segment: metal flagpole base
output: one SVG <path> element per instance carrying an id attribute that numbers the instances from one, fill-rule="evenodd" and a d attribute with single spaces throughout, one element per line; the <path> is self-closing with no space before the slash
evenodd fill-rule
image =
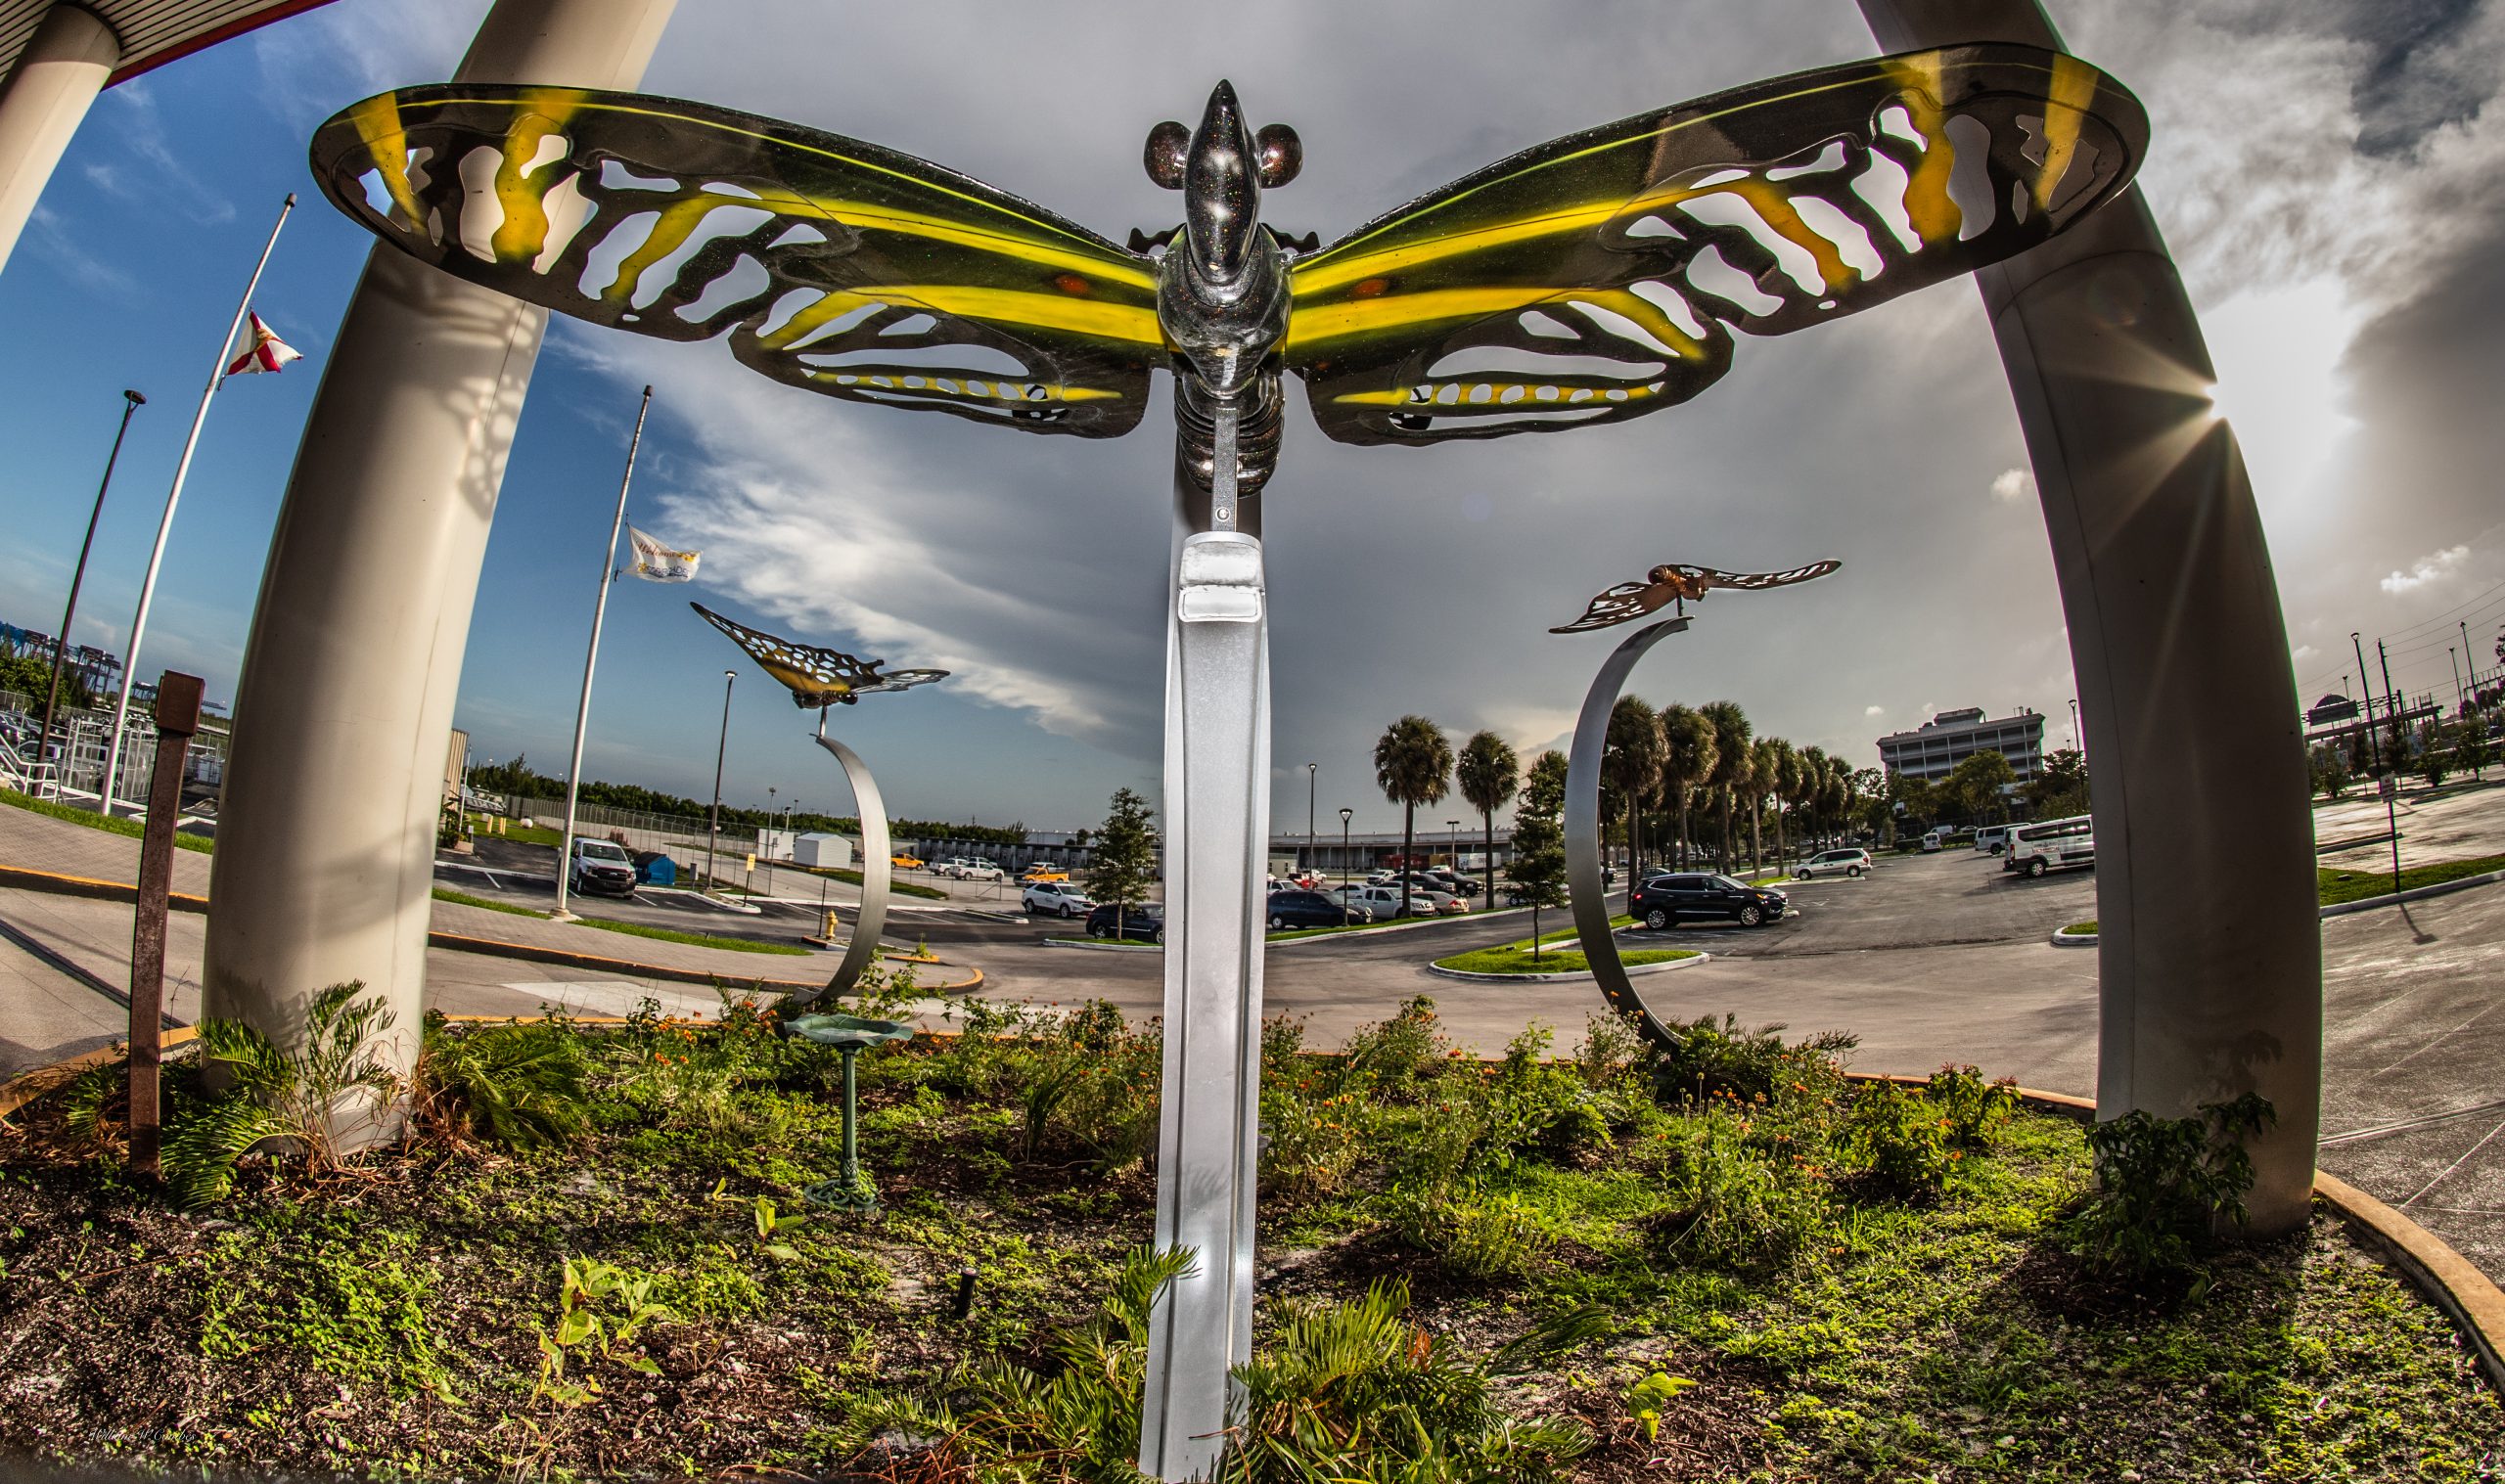
<path id="1" fill-rule="evenodd" d="M 1614 1012 L 1635 1021 L 1643 1034 L 1660 1044 L 1674 1045 L 1678 1040 L 1645 1004 L 1625 971 L 1613 937 L 1602 874 L 1599 797 L 1600 773 L 1610 718 L 1633 665 L 1661 639 L 1687 629 L 1689 619 L 1677 617 L 1642 628 L 1618 645 L 1601 668 L 1578 714 L 1570 756 L 1564 819 L 1571 906 L 1577 936 L 1595 980 Z"/>
<path id="2" fill-rule="evenodd" d="M 1268 814 L 1269 736 L 1265 596 L 1261 543 L 1252 535 L 1222 529 L 1187 536 L 1176 549 L 1169 643 L 1165 786 L 1166 920 L 1164 1050 L 1156 1244 L 1193 1252 L 1196 1267 L 1167 1286 L 1152 1315 L 1140 1459 L 1141 1470 L 1164 1480 L 1207 1480 L 1220 1458 L 1232 1401 L 1231 1368 L 1249 1359 L 1252 1307 L 1261 1001 L 1260 875 Z"/>
<path id="3" fill-rule="evenodd" d="M 813 739 L 837 759 L 855 797 L 863 843 L 861 906 L 843 958 L 826 987 L 789 1001 L 794 1009 L 841 997 L 850 992 L 875 956 L 882 936 L 889 899 L 892 865 L 888 827 L 882 795 L 865 762 L 851 748 L 820 732 Z"/>

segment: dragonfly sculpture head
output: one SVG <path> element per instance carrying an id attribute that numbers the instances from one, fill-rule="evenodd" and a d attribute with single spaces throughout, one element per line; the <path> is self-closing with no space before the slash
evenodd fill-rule
<path id="1" fill-rule="evenodd" d="M 1207 487 L 1217 411 L 1233 413 L 1240 493 L 1256 492 L 1281 449 L 1284 374 L 1299 377 L 1321 432 L 1343 442 L 1411 444 L 1570 428 L 1640 418 L 1697 395 L 1727 373 L 1740 337 L 1791 334 L 2008 257 L 2064 230 L 2125 189 L 2146 148 L 2145 114 L 2125 90 L 2077 58 L 2026 46 L 1981 43 L 1840 64 L 1640 114 L 1523 151 L 1358 227 L 1328 246 L 1286 239 L 1260 222 L 1260 194 L 1295 177 L 1302 149 L 1283 125 L 1252 131 L 1231 86 L 1218 84 L 1196 128 L 1161 123 L 1148 138 L 1149 173 L 1183 196 L 1180 226 L 1121 246 L 1021 198 L 885 147 L 702 104 L 566 88 L 458 84 L 405 88 L 358 103 L 324 124 L 311 145 L 313 172 L 335 203 L 389 243 L 457 276 L 579 318 L 670 339 L 727 338 L 733 356 L 761 374 L 843 400 L 945 413 L 1025 431 L 1115 437 L 1139 425 L 1156 370 L 1175 374 L 1180 464 Z"/>

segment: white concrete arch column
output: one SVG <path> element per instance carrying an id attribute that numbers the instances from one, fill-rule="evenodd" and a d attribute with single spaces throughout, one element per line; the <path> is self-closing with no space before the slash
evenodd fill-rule
<path id="1" fill-rule="evenodd" d="M 241 671 L 206 944 L 204 1013 L 244 1019 L 286 1042 L 300 1035 L 305 1003 L 325 985 L 361 980 L 397 1018 L 390 1045 L 404 1069 L 418 1046 L 442 762 L 485 545 L 509 448 L 545 325 L 545 311 L 460 281 L 379 244 L 343 318 L 287 487 Z M 633 89 L 650 60 L 675 0 L 497 0 L 458 73 L 459 79 Z"/>
<path id="2" fill-rule="evenodd" d="M 58 2 L 47 11 L 29 42 L 0 86 L 0 268 L 5 266 L 40 196 L 87 112 L 123 59 L 121 40 L 105 21 L 82 6 Z"/>
<path id="3" fill-rule="evenodd" d="M 2323 994 L 2307 771 L 2285 626 L 2260 521 L 2234 434 L 2207 397 L 2215 377 L 2194 312 L 2136 186 L 2059 238 L 1978 275 L 2037 479 L 2070 634 L 2091 772 L 2098 867 L 2100 987 L 2099 1119 L 2140 1108 L 2166 1117 L 2255 1090 L 2276 1105 L 2277 1129 L 2253 1147 L 2252 1231 L 2265 1236 L 2300 1227 L 2309 1211 L 2320 1105 Z M 2037 0 L 1857 0 L 1884 52 L 1977 41 L 2063 45 Z"/>

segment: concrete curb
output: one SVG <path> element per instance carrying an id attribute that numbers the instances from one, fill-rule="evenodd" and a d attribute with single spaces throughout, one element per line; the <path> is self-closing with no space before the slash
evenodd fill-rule
<path id="1" fill-rule="evenodd" d="M 2505 1392 L 2505 1292 L 2445 1242 L 2392 1207 L 2319 1169 L 2314 1175 L 2314 1192 L 2428 1299 L 2451 1319 L 2477 1356 L 2482 1371 L 2492 1387 Z M 2092 1124 L 2097 1108 L 2093 1101 L 2022 1087 L 2016 1090 L 2023 1103 Z M 1901 1075 L 1846 1072 L 1847 1080 L 1893 1082 L 1919 1086 L 1928 1079 Z"/>
<path id="2" fill-rule="evenodd" d="M 2066 927 L 2053 933 L 2049 939 L 2051 946 L 2058 948 L 2071 948 L 2093 947 L 2098 943 L 2098 933 L 2074 933 Z"/>
<path id="3" fill-rule="evenodd" d="M 1122 941 L 1102 941 L 1047 937 L 1041 941 L 1044 947 L 1100 951 L 1163 954 L 1162 944 L 1147 944 Z"/>
<path id="4" fill-rule="evenodd" d="M 431 947 L 672 982 L 706 985 L 737 982 L 752 983 L 773 992 L 812 992 L 823 987 L 820 981 L 796 981 L 656 965 L 563 949 L 480 938 L 431 930 L 428 938 Z M 136 901 L 136 887 L 130 884 L 0 865 L 0 886 L 127 903 Z M 172 910 L 204 914 L 209 909 L 206 898 L 175 892 L 168 897 Z M 968 992 L 985 982 L 980 969 L 968 969 L 972 977 L 960 983 L 930 986 L 935 992 Z"/>
<path id="5" fill-rule="evenodd" d="M 2429 898 L 2505 881 L 2505 871 L 2497 871 L 2430 885 L 2323 907 L 2318 916 L 2325 919 Z"/>
<path id="6" fill-rule="evenodd" d="M 1471 982 L 1487 983 L 1527 983 L 1591 982 L 1595 976 L 1589 971 L 1551 973 L 1487 973 L 1454 970 L 1430 962 L 1426 967 L 1428 972 L 1436 976 Z M 1625 967 L 1624 972 L 1630 977 L 1691 967 L 1708 962 L 1713 956 L 1699 949 L 1688 958 Z"/>

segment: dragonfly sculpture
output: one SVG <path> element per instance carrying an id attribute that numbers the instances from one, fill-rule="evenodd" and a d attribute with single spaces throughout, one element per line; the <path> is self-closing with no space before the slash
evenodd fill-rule
<path id="1" fill-rule="evenodd" d="M 1712 589 L 1764 590 L 1812 580 L 1840 570 L 1840 562 L 1824 561 L 1778 572 L 1735 573 L 1685 563 L 1662 563 L 1651 568 L 1643 580 L 1617 584 L 1591 599 L 1585 613 L 1571 623 L 1550 628 L 1551 634 L 1585 632 L 1618 625 L 1658 611 L 1662 607 L 1676 605 L 1675 612 L 1683 617 L 1685 602 L 1702 600 Z"/>
<path id="2" fill-rule="evenodd" d="M 704 619 L 731 639 L 771 677 L 787 687 L 798 707 L 823 709 L 832 704 L 855 704 L 862 695 L 900 691 L 945 679 L 949 671 L 937 669 L 906 669 L 882 673 L 883 660 L 865 660 L 842 651 L 802 644 L 752 629 L 691 602 L 689 606 Z"/>
<path id="3" fill-rule="evenodd" d="M 1260 196 L 1296 178 L 1303 152 L 1292 128 L 1250 128 L 1231 85 L 1216 86 L 1196 128 L 1168 120 L 1147 136 L 1148 174 L 1182 197 L 1180 224 L 1120 243 L 958 172 L 873 144 L 695 102 L 555 87 L 456 84 L 403 88 L 355 104 L 321 126 L 310 148 L 315 177 L 337 205 L 394 247 L 462 279 L 595 323 L 678 341 L 725 337 L 736 360 L 777 381 L 847 401 L 953 415 L 1017 431 L 1112 438 L 1139 426 L 1159 369 L 1173 374 L 1176 530 L 1168 625 L 1166 1056 L 1157 1242 L 1198 1250 L 1200 1268 L 1165 1290 L 1153 1323 L 1141 1466 L 1165 1478 L 1206 1477 L 1228 1426 L 1226 1366 L 1250 1354 L 1261 948 L 1256 884 L 1268 815 L 1266 604 L 1257 500 L 1277 467 L 1293 373 L 1324 436 L 1353 444 L 1424 444 L 1626 422 L 1689 399 L 1728 372 L 1740 336 L 1778 336 L 1838 318 L 2011 256 L 2060 232 L 2125 189 L 2146 147 L 2146 118 L 2129 93 L 2076 58 L 2021 45 L 1975 44 L 1842 64 L 1651 112 L 1531 148 L 1417 199 L 1326 245 L 1264 225 Z"/>

